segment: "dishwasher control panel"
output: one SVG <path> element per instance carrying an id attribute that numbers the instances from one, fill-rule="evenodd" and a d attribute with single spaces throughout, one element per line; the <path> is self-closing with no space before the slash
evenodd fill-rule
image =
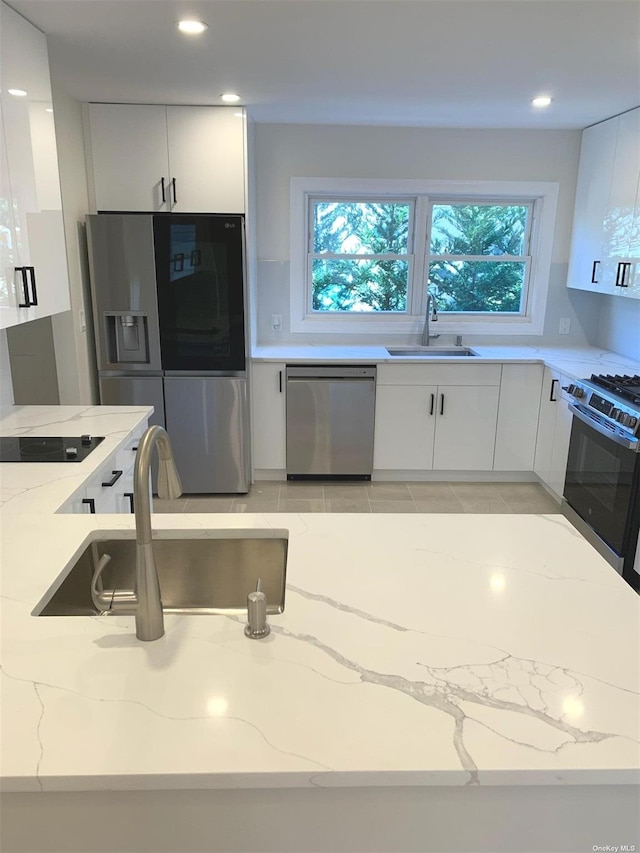
<path id="1" fill-rule="evenodd" d="M 375 366 L 363 365 L 323 365 L 316 364 L 312 365 L 288 365 L 286 369 L 287 379 L 292 378 L 311 378 L 315 379 L 319 378 L 336 379 L 376 379 L 377 368 Z"/>

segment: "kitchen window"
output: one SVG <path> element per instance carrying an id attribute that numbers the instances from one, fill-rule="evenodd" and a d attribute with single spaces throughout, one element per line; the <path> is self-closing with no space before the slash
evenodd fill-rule
<path id="1" fill-rule="evenodd" d="M 427 288 L 437 297 L 439 314 L 491 314 L 496 313 L 522 315 L 526 313 L 527 290 L 531 261 L 529 250 L 531 225 L 534 205 L 533 201 L 487 201 L 446 199 L 429 203 L 426 274 Z"/>
<path id="2" fill-rule="evenodd" d="M 413 200 L 383 200 L 319 199 L 311 198 L 309 204 L 310 229 L 309 264 L 311 308 L 312 312 L 406 312 L 409 280 L 412 269 Z"/>
<path id="3" fill-rule="evenodd" d="M 291 178 L 291 331 L 362 333 L 419 333 L 425 313 L 427 289 L 437 297 L 441 333 L 542 334 L 558 188 L 556 183 L 520 182 L 480 182 Z"/>

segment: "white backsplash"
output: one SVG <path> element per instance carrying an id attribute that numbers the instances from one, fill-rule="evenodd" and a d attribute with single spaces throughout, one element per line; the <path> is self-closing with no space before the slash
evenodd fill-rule
<path id="1" fill-rule="evenodd" d="M 13 405 L 14 399 L 9 357 L 6 330 L 2 329 L 0 332 L 0 411 Z"/>
<path id="2" fill-rule="evenodd" d="M 618 297 L 603 296 L 596 296 L 600 306 L 597 345 L 640 361 L 640 300 Z"/>

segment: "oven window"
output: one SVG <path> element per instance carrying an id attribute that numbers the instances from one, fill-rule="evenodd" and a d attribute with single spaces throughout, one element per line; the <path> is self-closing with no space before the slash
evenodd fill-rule
<path id="1" fill-rule="evenodd" d="M 621 461 L 606 448 L 601 446 L 582 436 L 578 445 L 578 462 L 575 473 L 576 484 L 584 488 L 588 494 L 604 508 L 610 512 L 614 511 L 619 493 L 618 490 L 624 485 L 621 481 Z"/>
<path id="2" fill-rule="evenodd" d="M 564 493 L 565 498 L 569 504 L 595 532 L 602 539 L 619 554 L 623 553 L 628 520 L 632 507 L 634 478 L 640 455 L 619 445 L 574 417 L 572 425 Z"/>

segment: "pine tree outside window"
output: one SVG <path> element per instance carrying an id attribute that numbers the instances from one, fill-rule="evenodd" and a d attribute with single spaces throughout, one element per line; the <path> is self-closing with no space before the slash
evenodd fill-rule
<path id="1" fill-rule="evenodd" d="M 413 227 L 413 203 L 409 201 L 324 199 L 310 199 L 310 262 L 312 311 L 324 312 L 406 312 L 408 289 L 413 257 L 410 253 Z"/>
<path id="2" fill-rule="evenodd" d="M 427 243 L 428 288 L 437 298 L 440 313 L 507 313 L 519 315 L 525 312 L 531 257 L 529 249 L 533 205 L 532 201 L 515 202 L 443 200 L 430 202 L 430 231 Z"/>

